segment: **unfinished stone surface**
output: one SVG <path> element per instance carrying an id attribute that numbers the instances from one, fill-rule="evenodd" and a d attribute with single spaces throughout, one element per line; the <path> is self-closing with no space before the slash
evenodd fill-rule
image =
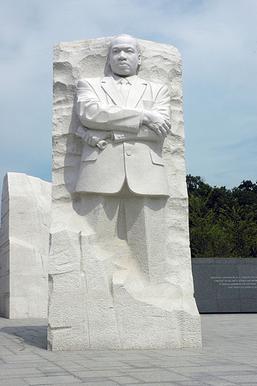
<path id="1" fill-rule="evenodd" d="M 22 173 L 8 173 L 5 177 L 3 184 L 1 214 L 0 243 L 0 311 L 1 315 L 12 319 L 19 318 L 43 318 L 47 316 L 48 285 L 47 284 L 47 266 L 49 243 L 50 209 L 51 205 L 51 184 L 38 178 L 32 177 Z"/>
<path id="2" fill-rule="evenodd" d="M 67 43 L 62 43 L 55 48 L 54 67 L 53 173 L 52 219 L 49 264 L 49 319 L 48 340 L 49 348 L 55 350 L 75 350 L 91 348 L 144 348 L 199 347 L 201 343 L 200 320 L 193 295 L 193 287 L 190 256 L 188 222 L 188 202 L 185 175 L 183 111 L 182 107 L 181 64 L 180 55 L 175 47 L 139 40 L 142 51 L 142 65 L 138 76 L 149 82 L 167 85 L 171 98 L 171 132 L 165 140 L 163 148 L 163 155 L 168 181 L 168 198 L 147 196 L 137 197 L 129 195 L 127 191 L 117 195 L 89 194 L 83 193 L 84 189 L 78 189 L 78 181 L 84 182 L 81 173 L 85 143 L 75 133 L 81 123 L 77 114 L 76 85 L 79 79 L 103 77 L 109 38 L 98 39 Z M 125 140 L 126 156 L 133 156 L 133 141 Z M 108 159 L 106 170 L 113 179 L 112 167 L 108 172 Z M 95 155 L 87 160 L 95 162 Z M 95 186 L 92 178 L 89 186 Z M 97 189 L 102 188 L 99 180 Z"/>

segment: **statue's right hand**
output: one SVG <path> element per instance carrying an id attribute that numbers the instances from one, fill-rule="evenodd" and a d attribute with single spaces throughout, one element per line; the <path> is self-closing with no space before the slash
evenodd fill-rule
<path id="1" fill-rule="evenodd" d="M 112 138 L 112 134 L 111 132 L 105 133 L 104 132 L 96 136 L 97 135 L 92 135 L 88 133 L 87 137 L 84 139 L 87 144 L 92 147 L 97 147 L 102 150 L 105 148 L 108 143 L 108 142 L 104 141 L 109 138 Z"/>
<path id="2" fill-rule="evenodd" d="M 106 147 L 108 143 L 108 142 L 104 140 L 100 140 L 96 145 L 100 150 L 104 150 Z"/>

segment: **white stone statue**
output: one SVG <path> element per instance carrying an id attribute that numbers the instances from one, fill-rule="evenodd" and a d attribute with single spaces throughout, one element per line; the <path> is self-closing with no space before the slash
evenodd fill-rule
<path id="1" fill-rule="evenodd" d="M 107 61 L 108 76 L 103 78 L 85 79 L 78 81 L 77 110 L 81 125 L 76 134 L 85 140 L 80 171 L 76 191 L 81 192 L 112 194 L 119 192 L 125 184 L 131 192 L 141 195 L 158 195 L 165 196 L 169 195 L 167 182 L 162 157 L 162 150 L 163 142 L 170 128 L 170 98 L 167 86 L 144 80 L 137 75 L 141 61 L 140 51 L 136 40 L 128 35 L 121 35 L 111 40 Z"/>
<path id="2" fill-rule="evenodd" d="M 97 348 L 141 348 L 194 347 L 201 345 L 200 321 L 194 298 L 190 258 L 188 226 L 188 210 L 185 177 L 183 121 L 181 83 L 181 63 L 179 54 L 174 47 L 145 41 L 139 41 L 128 35 L 121 35 L 112 39 L 106 38 L 78 42 L 62 43 L 56 47 L 54 72 L 53 187 L 53 201 L 49 266 L 49 319 L 48 338 L 49 348 L 55 350 Z"/>
<path id="3" fill-rule="evenodd" d="M 106 196 L 102 205 L 103 198 L 99 197 L 98 216 L 101 210 L 101 224 L 106 214 L 106 207 L 115 204 L 123 214 L 117 217 L 117 238 L 126 239 L 140 273 L 150 280 L 161 282 L 163 278 L 163 272 L 166 256 L 163 248 L 167 234 L 164 211 L 165 203 L 165 196 L 169 195 L 167 178 L 162 157 L 162 149 L 164 140 L 170 129 L 170 96 L 167 86 L 143 80 L 137 75 L 141 61 L 140 49 L 135 38 L 128 35 L 120 35 L 111 40 L 105 70 L 109 74 L 103 78 L 91 78 L 80 80 L 77 87 L 77 112 L 81 124 L 75 133 L 85 141 L 76 189 L 77 193 L 94 193 L 93 200 L 95 205 L 97 198 L 96 194 L 112 195 L 111 202 Z M 111 226 L 107 223 L 102 229 L 97 225 L 95 229 L 99 242 L 106 238 L 106 228 Z M 80 209 L 87 206 L 92 197 L 86 196 L 80 205 Z M 125 270 L 130 270 L 130 260 Z M 117 197 L 115 202 L 113 196 Z"/>

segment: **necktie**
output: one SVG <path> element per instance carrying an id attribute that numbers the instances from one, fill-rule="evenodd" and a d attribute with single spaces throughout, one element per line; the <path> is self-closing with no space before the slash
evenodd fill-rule
<path id="1" fill-rule="evenodd" d="M 125 79 L 121 78 L 119 81 L 119 90 L 123 97 L 124 103 L 126 104 L 129 92 L 130 85 L 128 81 Z"/>

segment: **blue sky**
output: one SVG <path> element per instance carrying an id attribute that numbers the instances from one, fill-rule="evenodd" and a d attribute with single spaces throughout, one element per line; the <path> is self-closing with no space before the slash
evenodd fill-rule
<path id="1" fill-rule="evenodd" d="M 244 178 L 256 181 L 257 177 L 257 75 L 257 0 L 251 0 L 99 0 L 2 0 L 0 14 L 0 82 L 1 86 L 0 99 L 0 184 L 7 171 L 22 172 L 51 181 L 51 125 L 52 81 L 52 46 L 61 41 L 79 40 L 128 33 L 140 38 L 174 45 L 181 51 L 183 59 L 183 82 L 187 173 L 201 176 L 212 185 L 232 187 L 238 185 Z"/>

